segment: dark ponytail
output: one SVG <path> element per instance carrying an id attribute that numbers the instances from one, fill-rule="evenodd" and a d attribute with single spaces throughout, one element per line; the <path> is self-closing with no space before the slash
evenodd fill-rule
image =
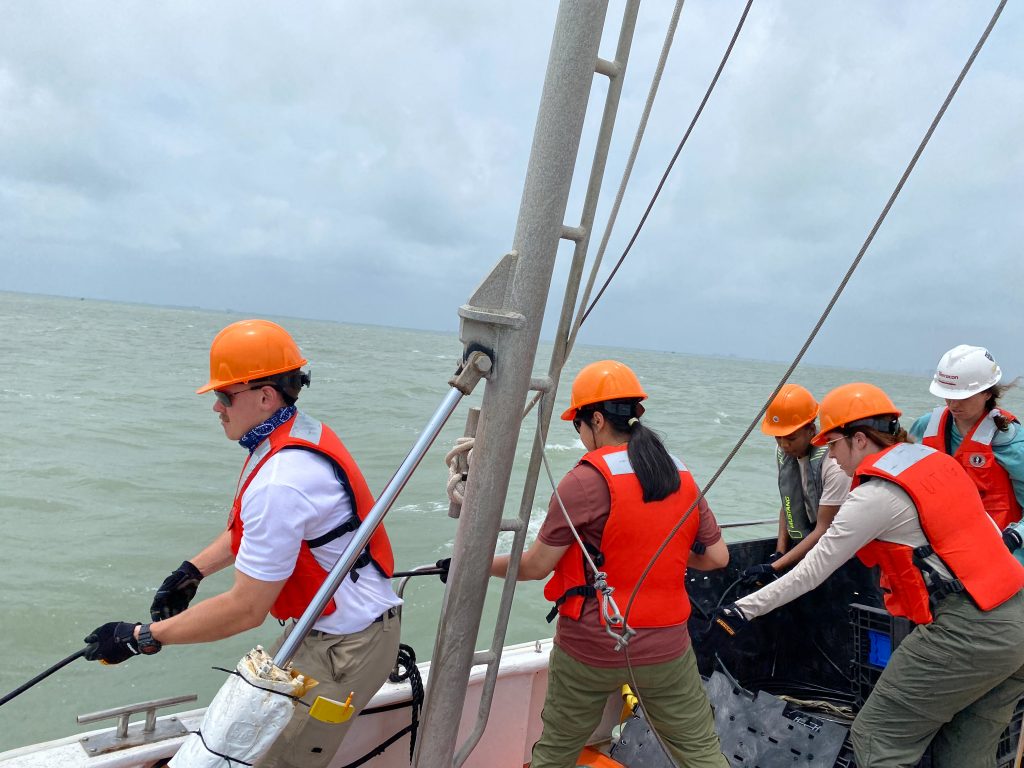
<path id="1" fill-rule="evenodd" d="M 628 437 L 627 454 L 631 465 L 642 488 L 644 502 L 660 501 L 679 490 L 680 486 L 679 469 L 657 433 L 643 425 L 639 420 L 642 410 L 637 399 L 608 401 L 579 411 L 578 415 L 589 424 L 591 413 L 599 409 L 615 432 Z"/>

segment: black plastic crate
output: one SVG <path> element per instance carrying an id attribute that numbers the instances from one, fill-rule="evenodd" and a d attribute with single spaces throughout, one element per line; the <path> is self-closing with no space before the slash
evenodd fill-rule
<path id="1" fill-rule="evenodd" d="M 1013 717 L 1009 725 L 1000 738 L 997 750 L 997 768 L 1012 768 L 1015 758 L 1024 719 L 1024 699 L 1018 702 Z"/>
<path id="2" fill-rule="evenodd" d="M 852 691 L 857 707 L 862 706 L 885 667 L 892 653 L 911 631 L 915 625 L 906 618 L 892 616 L 885 609 L 852 603 L 849 610 L 854 656 L 851 665 L 851 679 Z"/>
<path id="3" fill-rule="evenodd" d="M 892 653 L 907 636 L 915 625 L 906 618 L 892 616 L 883 609 L 854 603 L 850 605 L 850 623 L 854 652 L 851 671 L 852 691 L 858 708 L 862 705 L 873 688 Z M 996 768 L 1012 768 L 1024 720 L 1024 698 L 1017 705 L 1011 722 L 1000 738 L 997 749 Z M 852 760 L 852 750 L 847 742 L 846 748 L 835 766 L 845 768 L 856 765 Z M 919 766 L 923 768 L 931 764 L 927 753 Z"/>

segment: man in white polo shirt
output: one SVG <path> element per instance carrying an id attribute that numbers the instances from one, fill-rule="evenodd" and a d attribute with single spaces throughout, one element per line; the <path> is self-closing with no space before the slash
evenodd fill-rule
<path id="1" fill-rule="evenodd" d="M 332 430 L 294 407 L 301 387 L 309 384 L 309 375 L 300 369 L 307 362 L 288 332 L 270 321 L 246 320 L 229 325 L 214 339 L 210 353 L 210 381 L 197 392 L 213 391 L 217 398 L 213 407 L 227 436 L 248 450 L 226 530 L 191 560 L 183 562 L 160 586 L 151 607 L 152 624 L 111 622 L 98 628 L 85 640 L 93 646 L 86 658 L 116 664 L 138 654 L 154 654 L 165 644 L 197 643 L 221 639 L 261 625 L 269 613 L 283 622 L 300 617 L 374 503 L 372 495 L 355 462 Z M 391 588 L 393 557 L 387 535 L 381 526 L 294 656 L 294 666 L 321 682 L 309 695 L 344 700 L 354 691 L 353 706 L 360 711 L 386 679 L 396 660 L 400 633 L 395 609 L 402 603 Z M 328 766 L 354 717 L 339 725 L 308 718 L 308 709 L 301 707 L 259 767 L 298 766 Z M 226 592 L 188 607 L 201 579 L 234 563 L 235 584 Z M 291 628 L 291 621 L 273 651 L 280 647 Z"/>

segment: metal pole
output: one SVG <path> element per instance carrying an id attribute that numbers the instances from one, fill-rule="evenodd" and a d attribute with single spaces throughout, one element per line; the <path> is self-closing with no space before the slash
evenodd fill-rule
<path id="1" fill-rule="evenodd" d="M 274 658 L 274 663 L 279 667 L 284 667 L 293 657 L 299 645 L 307 635 L 362 552 L 417 466 L 452 413 L 463 397 L 463 393 L 454 387 L 445 397 L 420 436 L 359 527 L 343 553 Z"/>
<path id="2" fill-rule="evenodd" d="M 544 439 L 547 434 L 556 389 L 566 352 L 564 343 L 555 342 L 545 390 L 547 395 L 537 407 L 541 409 L 540 422 L 522 492 L 518 519 L 522 524 L 515 532 L 511 550 L 507 576 L 503 587 L 494 631 L 490 647 L 491 658 L 483 685 L 476 726 L 458 748 L 453 764 L 457 768 L 463 764 L 484 733 L 492 701 L 515 590 L 517 574 L 535 498 Z M 614 62 L 599 61 L 597 70 L 609 78 L 609 87 L 598 135 L 579 227 L 570 229 L 575 246 L 563 302 L 563 309 L 555 340 L 565 340 L 569 334 L 577 299 L 578 289 L 594 224 L 599 198 L 640 4 L 640 0 L 630 0 L 625 5 Z M 536 381 L 530 387 L 537 388 Z M 563 240 L 568 232 L 563 231 Z"/>
<path id="3" fill-rule="evenodd" d="M 521 328 L 499 327 L 491 330 L 495 362 L 486 386 L 463 509 L 459 523 L 437 641 L 432 658 L 421 733 L 413 763 L 416 768 L 448 768 L 452 763 L 497 536 L 499 531 L 526 398 L 577 155 L 607 9 L 607 0 L 563 0 L 559 8 L 513 246 L 518 256 L 505 307 L 525 318 Z M 463 344 L 481 343 L 480 338 L 471 335 L 464 324 Z"/>

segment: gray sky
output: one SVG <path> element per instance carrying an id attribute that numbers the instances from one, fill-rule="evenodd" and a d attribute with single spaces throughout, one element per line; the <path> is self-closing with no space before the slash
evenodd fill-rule
<path id="1" fill-rule="evenodd" d="M 511 243 L 556 8 L 553 0 L 516 2 L 101 3 L 6 0 L 0 35 L 0 289 L 455 331 L 457 308 Z M 581 335 L 582 342 L 784 360 L 796 352 L 860 245 L 997 4 L 993 2 L 865 2 L 756 0 L 729 66 L 626 265 Z M 1011 2 L 808 360 L 847 367 L 929 371 L 943 351 L 959 343 L 988 345 L 1009 376 L 1024 373 L 1024 316 L 1019 305 L 1024 194 L 1024 9 Z M 744 3 L 689 0 L 608 260 L 617 258 L 716 67 Z M 642 7 L 601 210 L 609 210 L 672 8 L 667 0 Z M 602 54 L 611 58 L 622 4 L 612 2 Z M 580 199 L 574 194 L 567 223 L 576 224 Z"/>

